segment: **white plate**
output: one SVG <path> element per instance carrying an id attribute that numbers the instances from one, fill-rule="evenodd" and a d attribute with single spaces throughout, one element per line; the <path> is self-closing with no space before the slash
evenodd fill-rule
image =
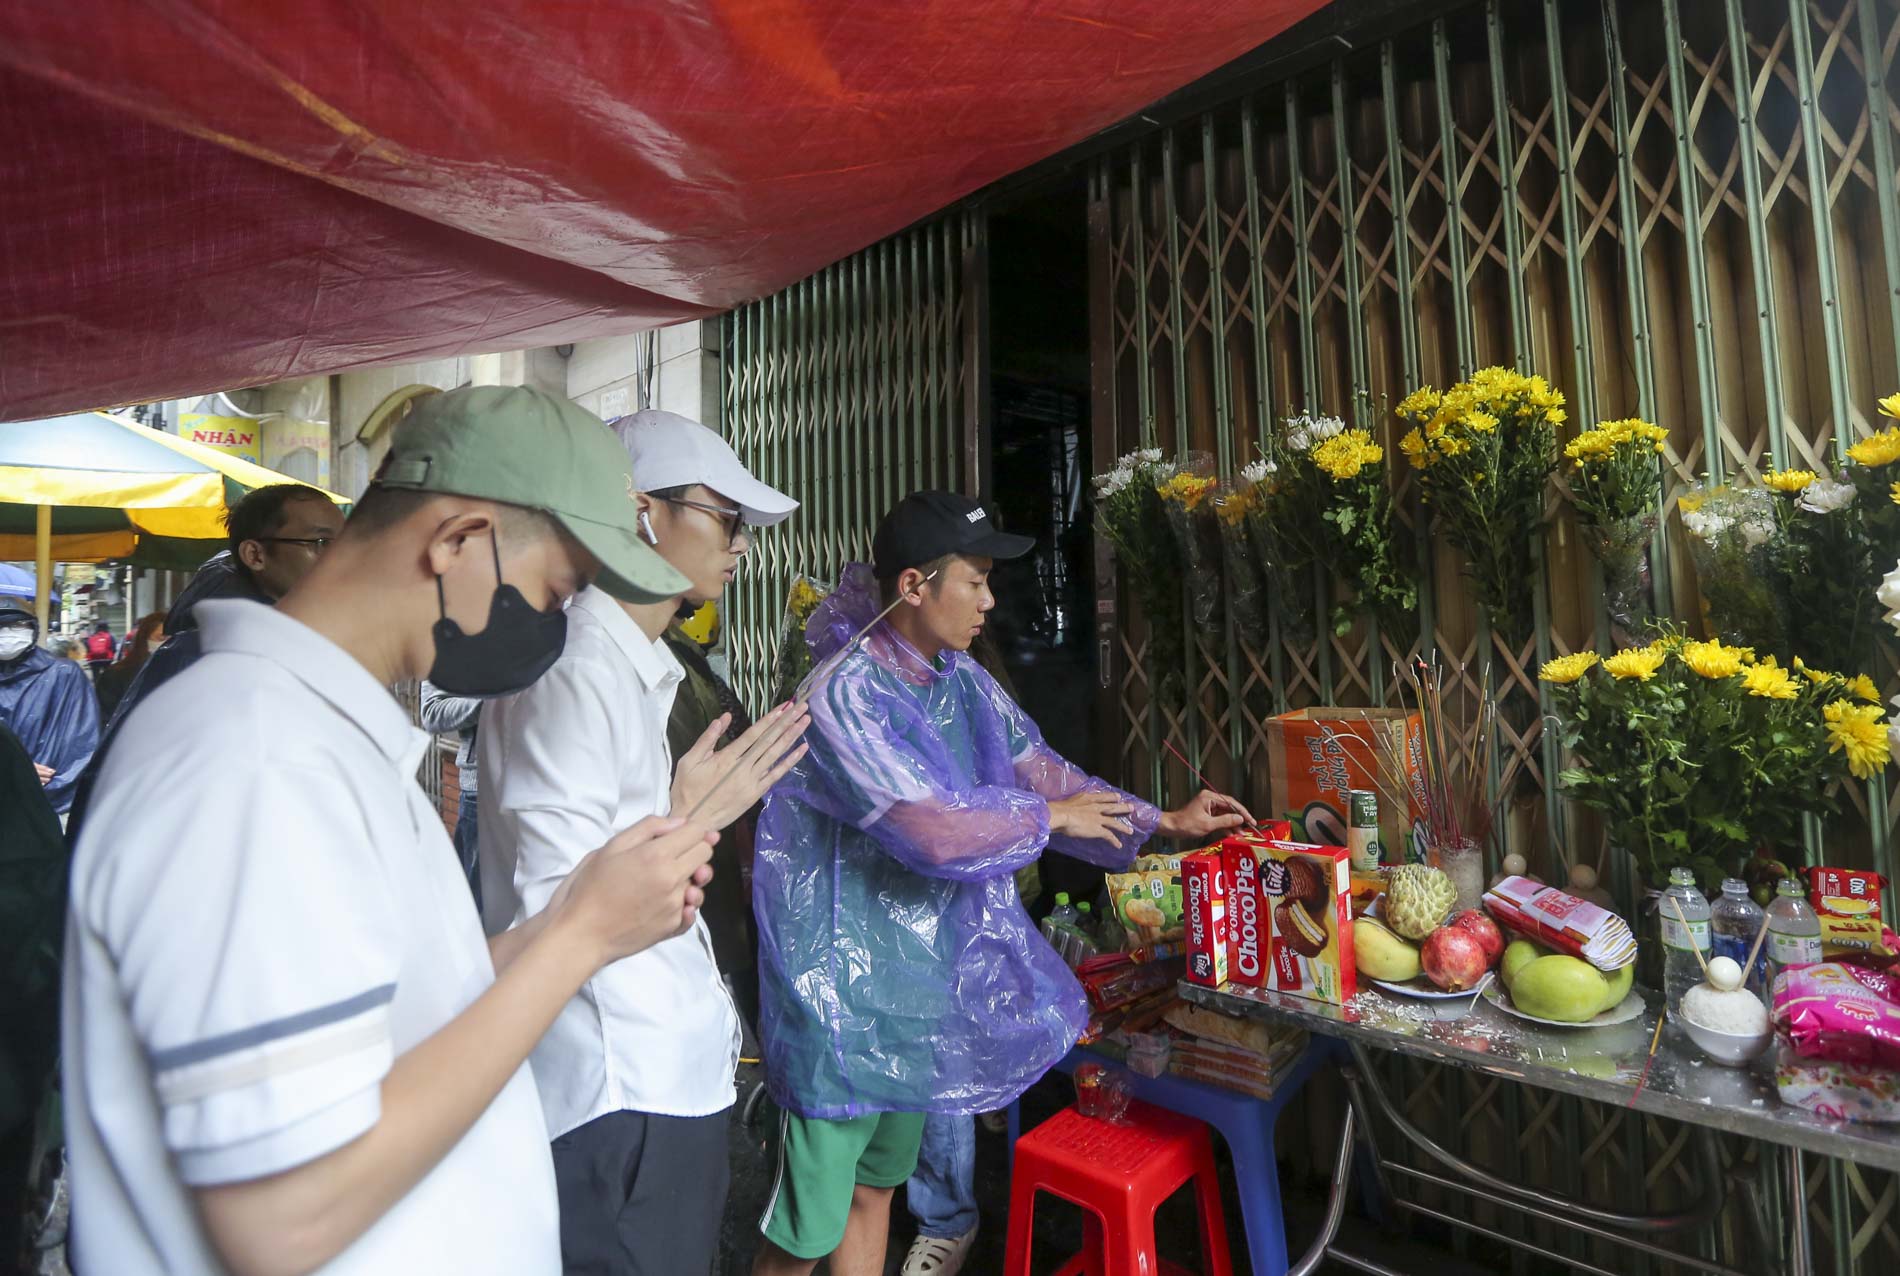
<path id="1" fill-rule="evenodd" d="M 1431 1000 L 1443 1000 L 1469 998 L 1482 992 L 1493 982 L 1494 972 L 1488 972 L 1478 985 L 1462 991 L 1446 991 L 1440 989 L 1423 976 L 1407 982 L 1397 983 L 1374 979 L 1368 981 L 1375 986 L 1392 993 L 1413 998 Z"/>
<path id="2" fill-rule="evenodd" d="M 1619 1004 L 1586 1021 L 1561 1021 L 1532 1016 L 1515 1007 L 1501 981 L 1486 988 L 1484 995 L 1485 1000 L 1503 1012 L 1527 1021 L 1559 1028 L 1593 1028 L 1625 1023 L 1641 1018 L 1645 1009 L 1645 1004 L 1639 990 L 1633 988 Z"/>

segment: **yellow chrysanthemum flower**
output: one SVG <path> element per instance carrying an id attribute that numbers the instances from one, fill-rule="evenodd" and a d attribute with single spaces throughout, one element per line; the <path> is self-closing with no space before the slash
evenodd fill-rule
<path id="1" fill-rule="evenodd" d="M 1843 686 L 1845 690 L 1869 703 L 1878 704 L 1881 698 L 1879 692 L 1872 679 L 1863 673 L 1854 676 L 1843 678 Z"/>
<path id="2" fill-rule="evenodd" d="M 1890 759 L 1890 744 L 1888 734 L 1877 705 L 1858 705 L 1846 700 L 1835 700 L 1825 706 L 1823 712 L 1831 752 L 1844 752 L 1851 773 L 1858 779 L 1869 779 L 1883 768 Z"/>
<path id="3" fill-rule="evenodd" d="M 1896 482 L 1890 486 L 1890 498 L 1896 505 L 1900 505 L 1900 482 Z"/>
<path id="4" fill-rule="evenodd" d="M 1877 400 L 1880 413 L 1891 418 L 1900 418 L 1900 393 Z"/>
<path id="5" fill-rule="evenodd" d="M 1415 426 L 1400 441 L 1401 450 L 1415 468 L 1422 469 L 1427 465 L 1428 444 L 1420 430 Z"/>
<path id="6" fill-rule="evenodd" d="M 1633 679 L 1641 681 L 1650 681 L 1666 660 L 1667 653 L 1653 645 L 1651 647 L 1626 649 L 1603 661 L 1603 669 L 1620 679 Z"/>
<path id="7" fill-rule="evenodd" d="M 1853 444 L 1848 450 L 1848 456 L 1857 463 L 1869 467 L 1882 467 L 1900 459 L 1900 427 L 1890 427 Z"/>
<path id="8" fill-rule="evenodd" d="M 1542 665 L 1539 677 L 1544 681 L 1554 683 L 1574 683 L 1599 662 L 1599 656 L 1594 651 L 1584 651 L 1554 658 Z"/>
<path id="9" fill-rule="evenodd" d="M 1818 478 L 1814 471 L 1800 470 L 1782 470 L 1769 472 L 1762 479 L 1763 485 L 1783 494 L 1796 494 L 1804 490 Z"/>
<path id="10" fill-rule="evenodd" d="M 1743 683 L 1749 695 L 1778 700 L 1791 700 L 1797 698 L 1800 686 L 1790 674 L 1771 663 L 1764 663 L 1748 669 L 1743 673 Z"/>
<path id="11" fill-rule="evenodd" d="M 1433 387 L 1426 385 L 1415 390 L 1404 398 L 1396 407 L 1395 413 L 1402 418 L 1416 423 L 1426 420 L 1436 414 L 1439 409 L 1441 396 Z"/>
<path id="12" fill-rule="evenodd" d="M 1172 476 L 1156 488 L 1157 493 L 1163 500 L 1178 502 L 1190 510 L 1195 510 L 1215 486 L 1215 479 L 1184 472 Z"/>
<path id="13" fill-rule="evenodd" d="M 1473 411 L 1466 414 L 1463 419 L 1464 423 L 1468 428 L 1483 433 L 1488 433 L 1496 430 L 1499 422 L 1497 417 L 1490 413 L 1482 411 Z"/>
<path id="14" fill-rule="evenodd" d="M 1718 638 L 1707 642 L 1695 641 L 1685 643 L 1681 650 L 1682 659 L 1696 673 L 1706 678 L 1717 679 L 1733 676 L 1742 670 L 1744 659 L 1744 649 L 1724 646 Z"/>
<path id="15" fill-rule="evenodd" d="M 1363 430 L 1354 429 L 1344 431 L 1317 444 L 1309 454 L 1314 463 L 1336 480 L 1350 479 L 1359 475 L 1364 466 L 1381 463 L 1384 457 L 1383 448 L 1373 442 L 1369 433 Z"/>

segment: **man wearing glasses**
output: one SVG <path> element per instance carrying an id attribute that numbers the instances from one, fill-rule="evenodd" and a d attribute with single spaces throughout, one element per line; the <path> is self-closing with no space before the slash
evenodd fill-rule
<path id="1" fill-rule="evenodd" d="M 594 836 L 649 816 L 686 815 L 708 829 L 722 829 L 751 808 L 772 782 L 803 754 L 804 712 L 783 705 L 721 751 L 715 748 L 731 719 L 724 713 L 676 760 L 666 732 L 684 671 L 662 639 L 681 601 L 718 598 L 752 544 L 748 528 L 785 520 L 797 503 L 751 476 L 718 434 L 677 414 L 645 410 L 611 424 L 631 458 L 637 533 L 688 585 L 680 594 L 648 603 L 624 603 L 590 587 L 569 605 L 567 646 L 549 672 L 523 693 L 485 705 L 478 740 L 481 897 L 484 922 L 491 936 L 527 922 L 548 906 Z M 722 920 L 703 913 L 687 932 L 601 969 L 564 1008 L 531 1057 L 554 1159 L 566 1276 L 709 1276 L 730 1178 L 727 1154 L 741 1023 L 716 958 L 712 928 Z M 739 876 L 736 865 L 716 862 L 714 877 Z"/>
<path id="2" fill-rule="evenodd" d="M 163 626 L 169 638 L 144 662 L 104 727 L 101 743 L 75 786 L 69 828 L 69 844 L 76 845 L 90 800 L 92 787 L 123 722 L 157 688 L 195 663 L 203 650 L 192 609 L 206 599 L 244 599 L 272 606 L 307 574 L 344 525 L 344 513 L 321 491 L 301 484 L 285 483 L 256 488 L 227 510 L 228 547 L 203 564 L 172 604 Z"/>

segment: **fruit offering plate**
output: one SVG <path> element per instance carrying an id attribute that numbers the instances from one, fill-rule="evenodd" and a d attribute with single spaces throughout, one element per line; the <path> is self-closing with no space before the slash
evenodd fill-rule
<path id="1" fill-rule="evenodd" d="M 1430 1000 L 1446 1000 L 1470 998 L 1483 992 L 1494 980 L 1494 973 L 1488 973 L 1473 987 L 1457 991 L 1447 991 L 1439 988 L 1424 976 L 1403 982 L 1392 982 L 1374 979 L 1367 981 L 1382 990 L 1406 997 Z"/>
<path id="2" fill-rule="evenodd" d="M 1553 1020 L 1530 1015 L 1516 1007 L 1501 982 L 1492 982 L 1483 992 L 1484 999 L 1498 1009 L 1517 1018 L 1551 1027 L 1575 1029 L 1601 1027 L 1634 1021 L 1644 1015 L 1645 1005 L 1641 992 L 1633 987 L 1620 1003 L 1588 1020 L 1578 1021 Z"/>

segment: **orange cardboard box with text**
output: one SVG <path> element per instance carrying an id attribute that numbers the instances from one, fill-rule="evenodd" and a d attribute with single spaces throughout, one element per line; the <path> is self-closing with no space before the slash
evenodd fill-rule
<path id="1" fill-rule="evenodd" d="M 1413 855 L 1413 824 L 1419 819 L 1423 785 L 1423 730 L 1419 715 L 1393 709 L 1313 707 L 1275 716 L 1265 722 L 1271 807 L 1294 822 L 1293 837 L 1317 845 L 1346 845 L 1350 790 L 1368 790 L 1377 793 L 1381 861 L 1388 866 L 1422 861 L 1422 853 Z M 1382 757 L 1403 758 L 1404 777 L 1390 776 L 1380 784 Z M 1401 786 L 1407 797 L 1402 805 L 1391 800 L 1390 791 Z"/>

